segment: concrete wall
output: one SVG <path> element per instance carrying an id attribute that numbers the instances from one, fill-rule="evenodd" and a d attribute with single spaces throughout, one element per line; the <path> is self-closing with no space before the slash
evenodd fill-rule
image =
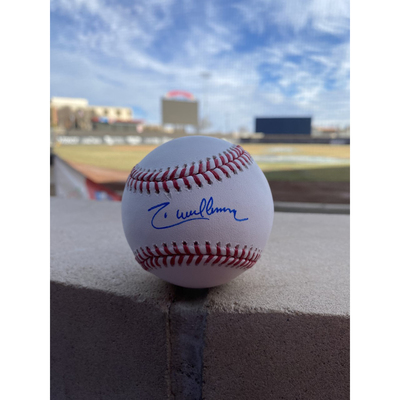
<path id="1" fill-rule="evenodd" d="M 192 290 L 175 287 L 142 270 L 135 262 L 123 234 L 120 218 L 120 203 L 51 199 L 51 399 L 208 399 L 349 399 L 349 216 L 343 215 L 276 213 L 273 232 L 267 250 L 255 266 L 227 285 L 207 290 Z"/>

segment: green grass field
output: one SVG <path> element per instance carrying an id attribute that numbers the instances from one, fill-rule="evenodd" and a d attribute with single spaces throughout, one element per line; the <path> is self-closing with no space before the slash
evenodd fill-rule
<path id="1" fill-rule="evenodd" d="M 304 144 L 251 144 L 243 146 L 254 158 L 269 180 L 290 181 L 316 181 L 349 182 L 350 178 L 350 146 L 342 145 Z M 125 146 L 110 146 L 102 145 L 98 146 L 82 145 L 78 146 L 58 145 L 54 149 L 54 153 L 67 161 L 120 171 L 128 171 L 157 146 L 151 145 Z"/>

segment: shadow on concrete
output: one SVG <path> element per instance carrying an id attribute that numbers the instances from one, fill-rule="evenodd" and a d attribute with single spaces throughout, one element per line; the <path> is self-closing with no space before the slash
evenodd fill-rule
<path id="1" fill-rule="evenodd" d="M 52 282 L 51 287 L 51 399 L 97 400 L 102 399 L 167 399 L 168 385 L 164 378 L 168 371 L 168 353 L 165 329 L 167 316 L 160 308 L 145 301 L 134 301 L 128 297 L 116 295 L 110 292 L 70 286 Z"/>

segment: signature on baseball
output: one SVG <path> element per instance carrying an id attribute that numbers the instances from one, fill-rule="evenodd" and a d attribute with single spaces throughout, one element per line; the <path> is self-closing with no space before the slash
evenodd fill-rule
<path id="1" fill-rule="evenodd" d="M 237 210 L 226 207 L 214 207 L 214 201 L 212 196 L 207 200 L 203 197 L 198 208 L 193 210 L 185 211 L 177 210 L 175 216 L 168 218 L 168 207 L 170 202 L 161 203 L 148 209 L 148 212 L 154 211 L 151 221 L 152 227 L 156 229 L 167 229 L 188 222 L 196 220 L 209 220 L 212 215 L 220 213 L 227 213 L 232 214 L 235 221 L 242 222 L 248 220 L 248 218 L 237 218 Z M 161 211 L 165 211 L 162 216 Z"/>

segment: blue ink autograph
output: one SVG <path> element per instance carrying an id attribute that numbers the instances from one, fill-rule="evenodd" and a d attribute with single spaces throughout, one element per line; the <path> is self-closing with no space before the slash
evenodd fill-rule
<path id="1" fill-rule="evenodd" d="M 165 229 L 173 227 L 188 222 L 196 220 L 209 220 L 211 215 L 221 213 L 227 213 L 233 214 L 234 219 L 239 222 L 248 220 L 248 218 L 239 219 L 236 215 L 237 210 L 226 207 L 213 207 L 213 197 L 209 197 L 208 201 L 204 198 L 201 200 L 199 208 L 197 209 L 186 211 L 180 211 L 179 208 L 176 212 L 176 219 L 178 222 L 168 225 L 162 226 L 163 224 L 159 221 L 157 224 L 155 221 L 156 217 L 160 214 L 158 221 L 162 218 L 160 213 L 164 210 L 164 220 L 168 218 L 167 213 L 165 209 L 170 205 L 170 202 L 161 203 L 148 209 L 148 212 L 155 211 L 152 217 L 151 222 L 152 227 L 156 229 Z"/>

